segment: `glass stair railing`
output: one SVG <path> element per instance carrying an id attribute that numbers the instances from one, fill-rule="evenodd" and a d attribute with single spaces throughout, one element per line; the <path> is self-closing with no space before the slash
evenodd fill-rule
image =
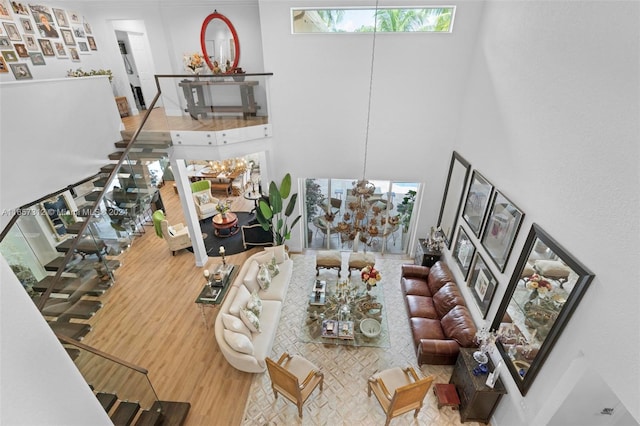
<path id="1" fill-rule="evenodd" d="M 85 380 L 89 384 L 100 403 L 116 425 L 129 425 L 133 424 L 137 426 L 156 425 L 183 425 L 191 405 L 187 402 L 161 401 L 148 376 L 148 370 L 119 359 L 96 349 L 78 342 L 63 335 L 58 335 L 58 338 L 67 351 Z"/>

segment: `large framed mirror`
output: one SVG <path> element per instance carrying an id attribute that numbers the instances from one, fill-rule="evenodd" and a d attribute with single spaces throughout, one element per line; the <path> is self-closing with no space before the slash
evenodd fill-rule
<path id="1" fill-rule="evenodd" d="M 67 231 L 67 227 L 77 222 L 77 220 L 64 194 L 60 194 L 40 203 L 40 209 L 47 221 L 55 237 L 59 242 L 69 237 Z"/>
<path id="2" fill-rule="evenodd" d="M 455 150 L 452 155 L 451 161 L 441 207 L 437 226 L 441 229 L 447 248 L 451 248 L 451 243 L 453 239 L 453 235 L 459 214 L 466 184 L 471 168 L 469 163 L 458 153 Z"/>
<path id="3" fill-rule="evenodd" d="M 496 345 L 517 385 L 521 393 L 525 395 L 552 349 L 595 275 L 572 256 L 540 227 L 533 223 L 526 242 L 491 328 L 497 331 Z"/>
<path id="4" fill-rule="evenodd" d="M 214 12 L 206 17 L 202 25 L 200 37 L 201 48 L 206 62 L 211 70 L 220 69 L 224 72 L 230 73 L 238 67 L 240 55 L 240 46 L 237 33 L 232 23 L 228 18 L 214 10 Z M 217 63 L 218 67 L 213 63 Z"/>

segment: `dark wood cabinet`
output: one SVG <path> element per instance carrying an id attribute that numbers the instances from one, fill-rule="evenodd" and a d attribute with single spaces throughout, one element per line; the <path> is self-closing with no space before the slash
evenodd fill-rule
<path id="1" fill-rule="evenodd" d="M 489 387 L 485 384 L 487 378 L 487 374 L 475 376 L 472 371 L 478 364 L 473 358 L 473 353 L 476 349 L 461 348 L 450 382 L 456 386 L 460 401 L 459 411 L 462 422 L 473 421 L 479 421 L 484 423 L 488 423 L 502 396 L 507 392 L 500 378 L 496 383 L 493 389 Z M 488 364 L 489 371 L 493 371 L 494 367 L 490 360 Z"/>
<path id="2" fill-rule="evenodd" d="M 441 256 L 440 252 L 429 251 L 425 243 L 425 239 L 419 239 L 416 251 L 415 260 L 415 264 L 429 267 L 433 266 L 436 262 L 440 260 Z"/>

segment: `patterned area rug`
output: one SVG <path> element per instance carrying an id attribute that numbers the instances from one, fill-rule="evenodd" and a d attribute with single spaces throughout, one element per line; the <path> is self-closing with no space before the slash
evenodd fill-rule
<path id="1" fill-rule="evenodd" d="M 367 397 L 367 379 L 376 371 L 396 366 L 404 367 L 410 365 L 418 370 L 406 311 L 400 288 L 400 266 L 411 261 L 378 257 L 375 263 L 384 278 L 380 285 L 383 290 L 391 343 L 389 348 L 355 347 L 300 342 L 300 328 L 305 320 L 309 293 L 315 274 L 315 256 L 293 255 L 294 267 L 292 280 L 283 307 L 281 318 L 270 358 L 277 360 L 282 353 L 297 354 L 305 357 L 322 369 L 325 378 L 323 392 L 316 389 L 304 405 L 302 420 L 298 417 L 296 405 L 281 396 L 274 398 L 268 373 L 254 375 L 245 411 L 243 425 L 369 425 L 384 424 L 385 414 L 374 396 Z M 393 425 L 462 425 L 458 412 L 447 406 L 438 410 L 435 396 L 430 389 L 417 419 L 413 417 L 413 411 L 394 418 Z M 448 383 L 454 366 L 441 366 L 425 365 L 420 369 L 423 375 L 435 375 L 434 383 Z M 336 278 L 337 270 L 321 270 L 320 278 Z M 343 276 L 345 270 L 347 252 L 343 253 Z M 467 426 L 481 424 L 468 421 Z M 352 279 L 359 278 L 356 270 Z"/>

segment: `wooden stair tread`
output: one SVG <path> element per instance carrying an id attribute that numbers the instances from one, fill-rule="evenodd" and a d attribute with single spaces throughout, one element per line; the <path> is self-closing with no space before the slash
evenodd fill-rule
<path id="1" fill-rule="evenodd" d="M 117 401 L 117 397 L 116 395 L 111 393 L 100 392 L 96 394 L 96 396 L 98 400 L 107 413 L 109 412 L 116 402 Z"/>
<path id="2" fill-rule="evenodd" d="M 57 257 L 48 263 L 44 265 L 45 270 L 50 271 L 57 271 L 60 267 L 64 265 L 64 258 L 62 255 L 61 257 Z"/>
<path id="3" fill-rule="evenodd" d="M 102 308 L 103 304 L 99 301 L 87 300 L 78 300 L 74 302 L 59 301 L 49 299 L 41 311 L 43 315 L 55 317 L 65 316 L 65 317 L 81 319 L 90 319 L 98 310 Z"/>
<path id="4" fill-rule="evenodd" d="M 137 413 L 140 407 L 139 403 L 131 402 L 121 401 L 116 408 L 113 413 L 110 417 L 115 426 L 127 426 L 131 424 Z"/>
<path id="5" fill-rule="evenodd" d="M 117 165 L 118 164 L 112 163 L 101 167 L 100 170 L 100 172 L 105 173 L 110 173 L 114 170 Z"/>
<path id="6" fill-rule="evenodd" d="M 72 360 L 74 360 L 78 358 L 81 352 L 79 349 L 73 347 L 65 346 L 64 347 L 65 349 L 68 354 Z"/>
<path id="7" fill-rule="evenodd" d="M 158 426 L 163 425 L 163 416 L 161 412 L 153 411 L 143 410 L 135 423 L 135 426 Z"/>
<path id="8" fill-rule="evenodd" d="M 83 222 L 76 222 L 76 223 L 66 226 L 67 233 L 72 234 L 77 234 L 83 224 Z"/>
<path id="9" fill-rule="evenodd" d="M 72 278 L 62 277 L 56 284 L 53 291 L 54 293 L 71 294 L 78 292 L 80 295 L 82 293 L 93 296 L 100 296 L 111 286 L 103 284 L 95 274 L 90 275 L 90 276 L 82 278 Z M 48 276 L 33 286 L 33 289 L 38 292 L 43 292 L 47 290 L 49 286 L 53 285 L 54 281 L 54 276 Z"/>
<path id="10" fill-rule="evenodd" d="M 54 332 L 63 335 L 72 339 L 80 341 L 87 334 L 91 331 L 91 327 L 89 324 L 75 323 L 64 322 L 48 321 L 49 326 L 51 327 Z"/>
<path id="11" fill-rule="evenodd" d="M 117 152 L 110 153 L 107 157 L 111 160 L 120 160 L 121 156 L 122 158 L 123 152 L 121 151 L 115 151 Z"/>
<path id="12" fill-rule="evenodd" d="M 191 406 L 191 404 L 187 402 L 165 401 L 155 401 L 150 410 L 151 411 L 156 411 L 160 408 L 162 409 L 163 417 L 162 426 L 183 426 Z"/>

